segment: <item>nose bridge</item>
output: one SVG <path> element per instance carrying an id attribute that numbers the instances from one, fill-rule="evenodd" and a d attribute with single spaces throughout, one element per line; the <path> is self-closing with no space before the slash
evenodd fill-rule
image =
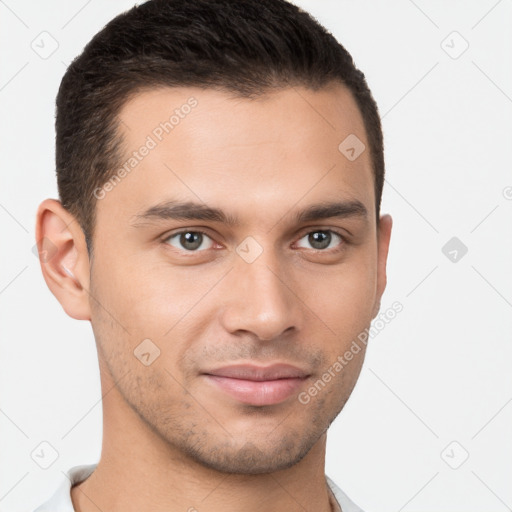
<path id="1" fill-rule="evenodd" d="M 225 327 L 232 332 L 242 330 L 251 332 L 263 340 L 268 340 L 277 337 L 292 327 L 299 328 L 300 314 L 298 300 L 294 295 L 292 283 L 287 282 L 289 273 L 284 270 L 272 248 L 261 249 L 259 255 L 253 259 L 245 257 L 243 251 L 236 256 L 233 269 L 230 273 L 227 306 L 224 312 Z"/>

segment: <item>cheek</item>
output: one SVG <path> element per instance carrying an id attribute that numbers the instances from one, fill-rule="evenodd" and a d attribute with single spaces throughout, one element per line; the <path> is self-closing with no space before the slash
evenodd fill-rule
<path id="1" fill-rule="evenodd" d="M 95 316 L 93 320 L 98 330 L 110 330 L 108 337 L 103 336 L 111 347 L 118 346 L 120 350 L 132 350 L 145 339 L 155 340 L 161 337 L 164 331 L 163 323 L 166 317 L 166 302 L 159 292 L 151 278 L 151 273 L 142 265 L 130 264 L 130 260 L 110 248 L 105 244 L 102 248 L 101 254 L 97 254 L 91 275 L 91 293 L 93 297 Z M 161 317 L 161 324 L 157 321 Z"/>
<path id="2" fill-rule="evenodd" d="M 161 352 L 161 360 L 170 365 L 174 359 L 180 360 L 191 341 L 198 338 L 206 322 L 214 316 L 214 311 L 209 310 L 207 315 L 203 309 L 208 306 L 209 292 L 214 288 L 225 272 L 221 269 L 202 270 L 191 267 L 178 268 L 162 262 L 140 264 L 133 260 L 120 258 L 115 264 L 111 259 L 105 259 L 97 267 L 102 272 L 93 276 L 95 287 L 94 293 L 101 303 L 102 309 L 98 312 L 103 317 L 109 312 L 122 326 L 112 342 L 135 349 L 143 340 L 150 339 Z M 108 324 L 102 321 L 103 328 L 108 328 Z"/>
<path id="3" fill-rule="evenodd" d="M 306 304 L 312 309 L 321 321 L 336 333 L 337 338 L 347 341 L 353 338 L 368 326 L 371 321 L 376 292 L 376 275 L 374 258 L 367 254 L 362 254 L 350 262 L 336 267 L 329 268 L 321 274 L 309 275 L 300 277 L 303 284 L 301 296 Z"/>
<path id="4" fill-rule="evenodd" d="M 96 293 L 100 296 L 103 307 L 112 309 L 112 313 L 122 317 L 134 329 L 147 325 L 151 325 L 148 320 L 164 319 L 176 309 L 178 313 L 182 304 L 181 300 L 186 289 L 185 283 L 176 276 L 170 276 L 168 268 L 162 266 L 143 259 L 121 254 L 112 250 L 105 244 L 102 254 L 98 255 L 96 269 L 93 276 Z"/>

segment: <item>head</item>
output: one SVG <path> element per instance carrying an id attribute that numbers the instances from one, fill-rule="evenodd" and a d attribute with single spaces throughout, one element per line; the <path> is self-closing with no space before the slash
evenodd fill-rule
<path id="1" fill-rule="evenodd" d="M 148 428 L 185 457 L 210 468 L 233 473 L 262 473 L 290 467 L 306 456 L 344 406 L 357 380 L 365 354 L 365 346 L 339 372 L 332 368 L 378 312 L 386 281 L 385 268 L 391 225 L 389 216 L 379 217 L 384 171 L 382 132 L 377 107 L 364 78 L 345 49 L 309 15 L 284 0 L 152 0 L 117 17 L 98 33 L 67 69 L 57 96 L 56 159 L 60 202 L 47 200 L 39 208 L 36 236 L 51 241 L 55 251 L 42 265 L 46 282 L 70 316 L 91 321 L 98 349 L 103 382 L 115 382 L 121 397 Z M 306 404 L 298 398 L 320 380 L 327 370 L 332 377 Z M 281 383 L 254 384 L 256 378 Z"/>

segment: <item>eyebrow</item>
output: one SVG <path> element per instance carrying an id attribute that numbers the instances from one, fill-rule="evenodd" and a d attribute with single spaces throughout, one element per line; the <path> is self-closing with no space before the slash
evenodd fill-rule
<path id="1" fill-rule="evenodd" d="M 133 227 L 140 227 L 152 221 L 179 220 L 202 220 L 223 223 L 232 226 L 237 225 L 239 222 L 236 216 L 226 213 L 221 209 L 190 201 L 184 201 L 169 200 L 151 207 L 136 215 L 132 223 Z M 311 205 L 295 213 L 294 218 L 295 222 L 300 223 L 330 218 L 343 218 L 358 217 L 364 219 L 368 219 L 368 210 L 360 200 L 345 200 L 347 201 L 325 202 Z"/>

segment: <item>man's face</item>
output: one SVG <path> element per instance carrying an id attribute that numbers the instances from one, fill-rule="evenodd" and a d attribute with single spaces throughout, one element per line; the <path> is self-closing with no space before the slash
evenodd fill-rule
<path id="1" fill-rule="evenodd" d="M 323 386 L 317 384 L 315 397 L 309 391 L 369 324 L 375 314 L 384 285 L 382 264 L 386 250 L 379 251 L 373 178 L 368 148 L 355 161 L 337 148 L 352 133 L 368 147 L 361 116 L 349 92 L 342 85 L 315 92 L 301 88 L 279 90 L 254 100 L 235 98 L 223 92 L 191 88 L 150 90 L 137 95 L 126 104 L 120 114 L 126 161 L 137 153 L 114 184 L 98 194 L 91 281 L 91 320 L 104 370 L 143 421 L 173 448 L 204 465 L 225 472 L 258 473 L 283 469 L 299 461 L 316 443 L 345 404 L 357 380 L 364 357 L 364 348 Z M 325 214 L 320 207 L 342 203 Z M 171 126 L 161 127 L 175 113 Z"/>

